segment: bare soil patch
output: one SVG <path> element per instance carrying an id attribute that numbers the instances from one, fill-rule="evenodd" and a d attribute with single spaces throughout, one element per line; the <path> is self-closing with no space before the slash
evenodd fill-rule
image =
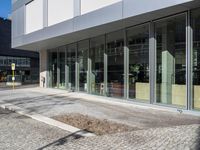
<path id="1" fill-rule="evenodd" d="M 84 115 L 76 113 L 71 113 L 73 114 L 62 115 L 53 117 L 53 119 L 57 120 L 61 122 L 65 123 L 78 128 L 81 129 L 86 130 L 90 132 L 94 133 L 97 135 L 111 134 L 115 133 L 124 132 L 130 131 L 139 130 L 139 128 L 133 127 L 127 125 L 121 124 L 106 120 L 107 119 L 102 120 L 86 115 Z"/>

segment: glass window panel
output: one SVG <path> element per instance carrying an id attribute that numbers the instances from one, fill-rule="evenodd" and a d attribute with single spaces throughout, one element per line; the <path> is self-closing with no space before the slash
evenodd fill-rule
<path id="1" fill-rule="evenodd" d="M 59 58 L 59 63 L 60 75 L 60 79 L 59 88 L 64 89 L 65 89 L 65 47 L 60 47 L 62 48 L 59 48 L 58 56 Z"/>
<path id="2" fill-rule="evenodd" d="M 67 76 L 66 74 L 67 80 L 67 88 L 70 89 L 75 90 L 75 72 L 76 56 L 76 52 L 77 48 L 76 44 L 72 44 L 68 46 L 67 51 L 67 70 L 66 68 Z"/>
<path id="3" fill-rule="evenodd" d="M 58 62 L 57 57 L 57 50 L 51 50 L 53 51 L 49 53 L 49 75 L 50 73 L 49 77 L 50 77 L 49 83 L 49 87 L 56 88 L 57 88 L 57 65 L 58 67 L 57 62 Z"/>
<path id="4" fill-rule="evenodd" d="M 157 52 L 157 67 L 156 65 L 157 71 L 157 76 L 156 80 L 157 82 L 156 89 L 157 99 L 157 103 L 160 103 L 174 105 L 180 107 L 184 107 L 186 103 L 186 15 L 184 14 L 178 16 L 166 19 L 159 22 L 156 22 L 156 30 Z"/>
<path id="5" fill-rule="evenodd" d="M 192 49 L 193 57 L 193 109 L 198 110 L 200 110 L 200 9 L 199 9 L 192 11 L 192 18 L 193 36 L 193 51 Z"/>
<path id="6" fill-rule="evenodd" d="M 88 62 L 89 46 L 89 40 L 85 40 L 78 43 L 78 48 L 77 59 L 79 67 L 79 91 L 84 91 L 84 92 L 88 91 L 88 84 L 87 80 L 88 70 Z"/>
<path id="7" fill-rule="evenodd" d="M 135 99 L 148 101 L 150 99 L 149 97 L 150 93 L 149 76 L 149 25 L 147 24 L 148 25 L 143 25 L 138 27 L 134 27 L 127 30 L 127 36 L 129 52 L 129 98 Z"/>
<path id="8" fill-rule="evenodd" d="M 124 37 L 123 39 L 124 32 L 122 30 L 115 32 L 111 33 L 106 36 L 106 42 L 107 40 L 106 46 L 107 62 L 107 96 L 114 97 L 123 97 L 124 95 Z"/>
<path id="9" fill-rule="evenodd" d="M 92 94 L 103 95 L 104 95 L 104 60 L 105 42 L 105 36 L 99 36 L 101 37 L 92 38 L 90 41 L 90 51 L 91 69 L 90 80 L 91 92 Z"/>
<path id="10" fill-rule="evenodd" d="M 2 56 L 0 56 L 0 66 L 4 66 L 4 60 Z"/>

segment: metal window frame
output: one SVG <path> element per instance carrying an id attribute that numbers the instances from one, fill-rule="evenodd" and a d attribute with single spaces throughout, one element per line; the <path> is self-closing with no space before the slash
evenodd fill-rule
<path id="1" fill-rule="evenodd" d="M 150 104 L 154 104 L 156 101 L 156 45 L 155 28 L 155 24 L 154 22 L 150 22 L 149 29 L 149 33 L 150 31 L 149 36 L 149 70 L 150 68 L 149 72 L 150 76 L 149 74 L 150 90 Z"/>
<path id="2" fill-rule="evenodd" d="M 193 92 L 194 88 L 193 83 L 193 29 L 191 19 L 192 19 L 191 16 L 192 18 L 191 10 L 188 10 L 187 15 L 187 23 L 186 27 L 187 26 L 186 30 L 187 40 L 187 58 L 186 56 L 187 60 L 187 109 L 189 110 L 193 110 L 194 106 L 194 97 Z"/>

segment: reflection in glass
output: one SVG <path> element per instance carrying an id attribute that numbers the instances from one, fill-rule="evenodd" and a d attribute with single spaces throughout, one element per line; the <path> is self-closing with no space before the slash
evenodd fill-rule
<path id="1" fill-rule="evenodd" d="M 79 67 L 79 91 L 82 91 L 87 92 L 88 90 L 87 78 L 88 68 L 88 61 L 89 45 L 89 41 L 87 40 L 83 41 L 82 41 L 78 43 L 78 48 L 77 59 Z"/>
<path id="2" fill-rule="evenodd" d="M 104 93 L 104 60 L 105 38 L 106 37 L 102 36 L 100 37 L 94 38 L 90 40 L 90 50 L 91 68 L 90 80 L 91 92 L 92 94 L 103 95 Z"/>
<path id="3" fill-rule="evenodd" d="M 144 26 L 134 27 L 127 30 L 127 36 L 129 52 L 129 98 L 137 99 L 142 100 L 149 100 L 150 91 L 149 78 L 149 25 L 142 25 Z"/>
<path id="4" fill-rule="evenodd" d="M 193 56 L 193 109 L 198 110 L 200 110 L 200 10 L 198 9 L 192 12 L 192 18 L 193 36 L 193 52 L 192 50 Z"/>
<path id="5" fill-rule="evenodd" d="M 59 60 L 59 71 L 60 69 L 59 73 L 60 71 L 60 77 L 59 88 L 64 89 L 65 89 L 65 47 L 61 47 L 59 50 L 58 54 Z"/>
<path id="6" fill-rule="evenodd" d="M 49 76 L 50 78 L 49 83 L 49 87 L 53 88 L 57 88 L 57 52 L 56 50 L 54 51 L 49 53 L 49 70 L 50 76 Z"/>
<path id="7" fill-rule="evenodd" d="M 116 97 L 123 97 L 124 95 L 124 43 L 123 32 L 122 30 L 120 31 L 114 32 L 107 35 L 106 39 L 107 43 L 106 42 L 107 65 L 107 87 L 107 96 Z"/>
<path id="8" fill-rule="evenodd" d="M 76 51 L 77 47 L 76 44 L 72 44 L 68 46 L 67 51 L 67 55 L 66 53 L 67 58 L 66 63 L 67 67 L 66 65 L 66 76 L 67 88 L 71 90 L 75 90 L 75 72 L 76 56 Z"/>
<path id="9" fill-rule="evenodd" d="M 156 89 L 157 95 L 157 102 L 159 103 L 170 104 L 178 106 L 185 106 L 186 100 L 186 19 L 185 21 L 186 16 L 184 15 L 179 16 L 167 19 L 168 20 L 161 21 L 156 23 L 156 30 L 157 52 L 157 77 L 156 82 L 157 80 L 157 91 Z"/>

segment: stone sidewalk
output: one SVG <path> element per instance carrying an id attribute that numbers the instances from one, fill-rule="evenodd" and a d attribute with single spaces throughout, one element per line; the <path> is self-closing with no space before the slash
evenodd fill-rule
<path id="1" fill-rule="evenodd" d="M 14 113 L 5 113 L 0 111 L 0 149 L 17 150 L 37 149 L 38 150 L 48 149 L 50 150 L 54 149 L 85 150 L 129 150 L 140 149 L 149 150 L 154 149 L 173 150 L 171 149 L 180 150 L 200 150 L 200 118 L 194 116 L 182 114 L 175 112 L 165 111 L 148 107 L 119 103 L 121 106 L 112 104 L 103 100 L 101 101 L 94 99 L 89 100 L 82 98 L 77 98 L 77 93 L 67 93 L 66 91 L 58 90 L 34 88 L 28 88 L 26 89 L 19 89 L 15 91 L 10 90 L 0 91 L 0 103 L 10 103 L 19 107 L 27 109 L 29 113 L 36 112 L 45 116 L 50 117 L 57 115 L 74 112 L 78 113 L 87 114 L 102 119 L 106 119 L 139 127 L 141 130 L 130 132 L 120 133 L 108 135 L 82 138 L 75 136 L 75 133 L 70 133 L 62 130 Z"/>
<path id="2" fill-rule="evenodd" d="M 200 148 L 200 125 L 190 125 L 186 126 L 182 126 L 167 128 L 161 128 L 145 130 L 137 131 L 133 132 L 121 133 L 110 135 L 108 135 L 97 137 L 80 139 L 72 141 L 68 143 L 66 143 L 56 148 L 59 150 L 65 149 L 74 150 L 199 150 Z M 46 147 L 48 148 L 46 149 L 52 149 L 50 148 Z"/>
<path id="3" fill-rule="evenodd" d="M 132 132 L 128 132 L 102 136 L 90 137 L 84 138 L 75 136 L 58 128 L 47 125 L 9 111 L 5 111 L 0 108 L 0 150 L 139 150 L 137 149 L 144 150 L 200 150 L 200 125 L 192 125 L 178 126 L 163 128 L 159 128 L 144 130 L 140 130 Z"/>
<path id="4" fill-rule="evenodd" d="M 103 97 L 96 97 L 84 94 L 78 93 L 69 93 L 63 90 L 48 89 L 34 88 L 27 88 L 25 89 L 19 89 L 14 91 L 10 90 L 4 91 L 0 91 L 0 103 L 10 103 L 17 106 L 29 111 L 29 113 L 35 112 L 42 115 L 49 117 L 71 113 L 79 113 L 90 116 L 95 117 L 99 119 L 106 119 L 117 122 L 140 128 L 142 129 L 160 127 L 169 127 L 179 125 L 200 124 L 200 117 L 193 116 L 189 115 L 181 114 L 177 112 L 164 111 L 159 109 L 153 109 L 149 107 L 144 106 L 140 106 L 132 104 L 118 103 L 110 101 Z"/>
<path id="5" fill-rule="evenodd" d="M 12 112 L 10 111 L 4 110 L 0 107 L 0 150 L 35 150 L 45 146 L 52 142 L 56 140 L 58 141 L 57 143 L 59 146 L 59 143 L 58 139 L 60 139 L 64 137 L 69 140 L 69 141 L 74 139 L 77 138 L 70 133 L 55 127 L 50 126 L 48 125 L 20 115 Z"/>

